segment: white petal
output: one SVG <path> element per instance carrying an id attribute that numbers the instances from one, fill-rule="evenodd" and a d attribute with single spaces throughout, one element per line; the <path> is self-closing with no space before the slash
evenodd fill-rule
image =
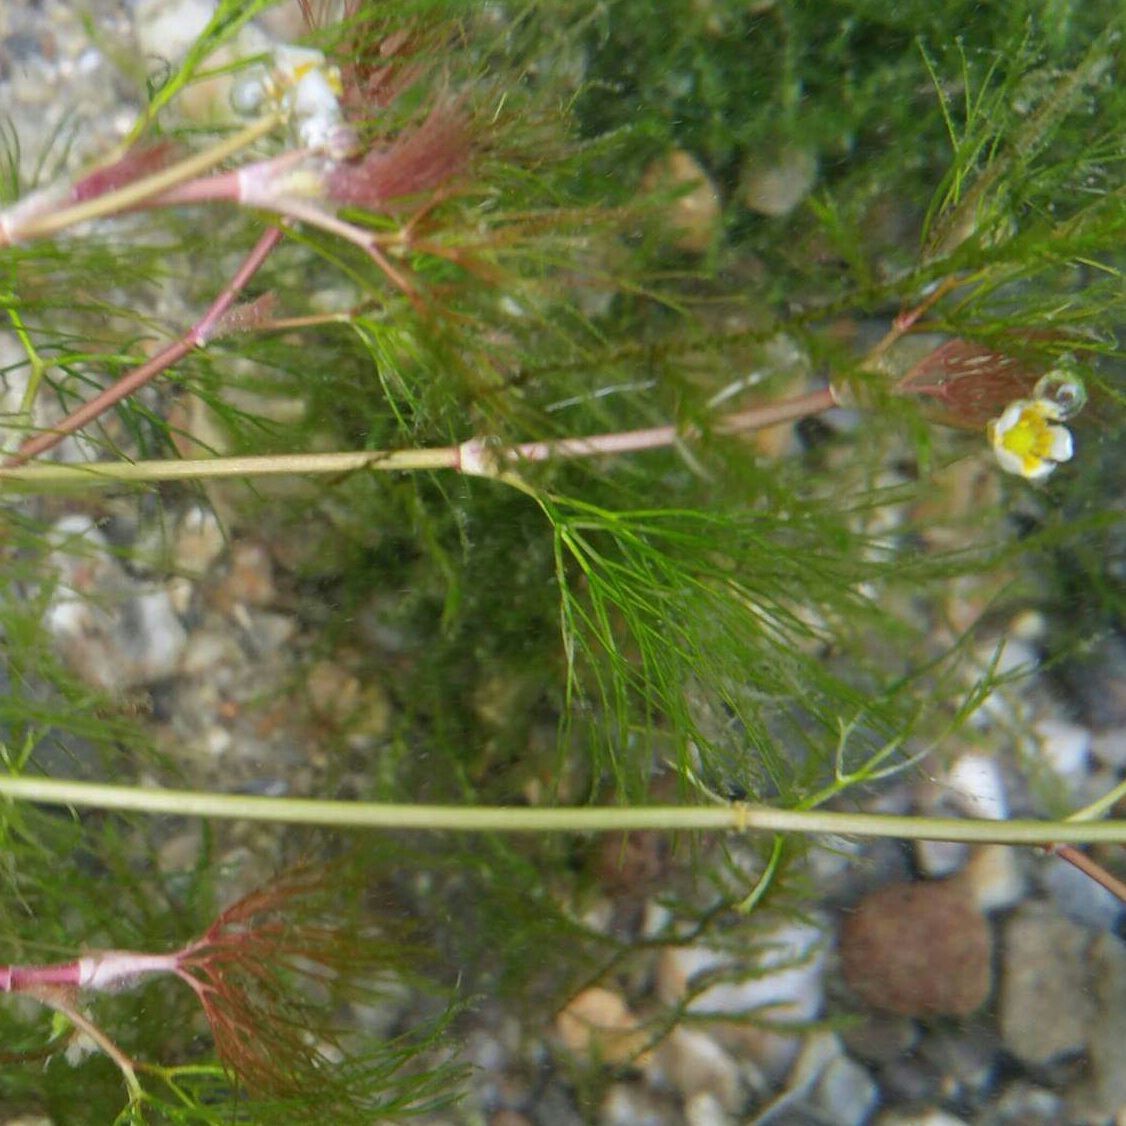
<path id="1" fill-rule="evenodd" d="M 1056 462 L 1044 459 L 1040 461 L 1030 470 L 1021 470 L 1026 479 L 1035 481 L 1043 479 L 1050 475 L 1056 466 Z"/>
<path id="2" fill-rule="evenodd" d="M 1073 452 L 1073 446 L 1072 435 L 1066 427 L 1058 426 L 1049 427 L 1051 438 L 1051 447 L 1048 455 L 1054 462 L 1062 462 L 1071 459 Z"/>
<path id="3" fill-rule="evenodd" d="M 1000 465 L 1007 472 L 1022 476 L 1026 476 L 1023 459 L 1017 456 L 1000 444 L 995 444 L 994 451 Z"/>
<path id="4" fill-rule="evenodd" d="M 1028 401 L 1018 400 L 1009 404 L 994 422 L 994 435 L 993 439 L 995 443 L 1009 430 L 1019 423 L 1024 409 L 1029 405 Z"/>

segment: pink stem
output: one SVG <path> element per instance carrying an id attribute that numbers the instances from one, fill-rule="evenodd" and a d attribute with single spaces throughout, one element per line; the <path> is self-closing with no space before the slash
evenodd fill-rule
<path id="1" fill-rule="evenodd" d="M 16 965 L 0 967 L 0 992 L 34 992 L 45 987 L 73 987 L 108 992 L 128 986 L 142 976 L 164 973 L 177 973 L 183 952 L 179 951 L 168 954 L 157 954 L 120 950 L 112 950 L 90 954 L 68 962 L 43 965 Z"/>
<path id="2" fill-rule="evenodd" d="M 189 353 L 204 346 L 214 333 L 218 323 L 234 303 L 240 293 L 284 235 L 280 227 L 272 226 L 265 231 L 237 272 L 203 316 L 182 338 L 163 349 L 145 363 L 123 376 L 114 384 L 68 415 L 49 431 L 45 431 L 30 439 L 4 461 L 6 467 L 21 465 L 58 445 L 66 436 L 79 430 L 137 391 L 157 375 L 171 367 Z"/>
<path id="3" fill-rule="evenodd" d="M 1081 871 L 1121 901 L 1126 903 L 1126 883 L 1120 880 L 1087 855 L 1077 848 L 1066 844 L 1054 844 L 1046 846 L 1046 851 L 1057 856 Z"/>
<path id="4" fill-rule="evenodd" d="M 471 475 L 489 475 L 496 460 L 541 462 L 555 458 L 575 458 L 612 455 L 671 446 L 680 438 L 689 438 L 699 435 L 696 428 L 680 429 L 673 424 L 649 428 L 583 437 L 528 442 L 493 450 L 486 442 L 475 439 L 462 444 L 454 468 Z M 717 433 L 732 435 L 768 427 L 820 413 L 838 405 L 833 389 L 827 387 L 795 397 L 719 417 L 712 428 Z"/>

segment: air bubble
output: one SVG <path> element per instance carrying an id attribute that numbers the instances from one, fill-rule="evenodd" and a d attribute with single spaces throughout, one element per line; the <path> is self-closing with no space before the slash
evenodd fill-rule
<path id="1" fill-rule="evenodd" d="M 1062 356 L 1056 367 L 1044 374 L 1036 384 L 1033 393 L 1035 398 L 1049 401 L 1055 404 L 1059 411 L 1059 418 L 1066 420 L 1081 412 L 1087 400 L 1087 393 L 1077 365 L 1070 355 Z"/>
<path id="2" fill-rule="evenodd" d="M 229 97 L 232 108 L 238 115 L 248 117 L 260 111 L 267 97 L 266 84 L 262 75 L 248 74 L 240 77 L 232 84 Z"/>

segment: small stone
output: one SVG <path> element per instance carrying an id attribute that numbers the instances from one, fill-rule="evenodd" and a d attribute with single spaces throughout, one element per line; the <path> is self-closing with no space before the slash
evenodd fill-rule
<path id="1" fill-rule="evenodd" d="M 296 619 L 287 614 L 258 610 L 248 610 L 241 602 L 233 608 L 232 615 L 242 628 L 251 651 L 259 656 L 277 654 L 285 648 L 297 633 L 298 625 Z"/>
<path id="2" fill-rule="evenodd" d="M 1096 1014 L 1088 1030 L 1088 1056 L 1091 1074 L 1091 1097 L 1096 1116 L 1122 1116 L 1126 1110 L 1126 943 L 1113 934 L 1103 934 L 1096 939 L 1091 948 L 1090 969 Z"/>
<path id="3" fill-rule="evenodd" d="M 1126 769 L 1126 728 L 1115 728 L 1096 733 L 1092 736 L 1091 745 L 1091 754 L 1099 762 L 1110 768 L 1119 770 Z"/>
<path id="4" fill-rule="evenodd" d="M 843 973 L 848 984 L 865 1002 L 877 1008 L 907 1016 L 969 1015 L 985 1001 L 991 991 L 991 935 L 987 921 L 974 905 L 961 880 L 936 883 L 905 883 L 882 888 L 866 896 L 841 923 L 839 942 Z"/>
<path id="5" fill-rule="evenodd" d="M 1040 878 L 1059 911 L 1070 920 L 1093 931 L 1113 930 L 1117 925 L 1126 907 L 1116 896 L 1073 865 L 1059 858 L 1047 858 Z"/>
<path id="6" fill-rule="evenodd" d="M 1033 729 L 1037 739 L 1041 756 L 1055 773 L 1065 778 L 1082 778 L 1087 772 L 1091 747 L 1091 732 L 1086 728 L 1062 719 L 1044 718 L 1035 723 Z"/>
<path id="7" fill-rule="evenodd" d="M 878 1065 L 890 1063 L 911 1053 L 919 1038 L 919 1027 L 912 1019 L 875 1012 L 863 1013 L 861 1020 L 844 1028 L 840 1036 L 849 1053 L 865 1062 Z"/>
<path id="8" fill-rule="evenodd" d="M 722 212 L 719 195 L 713 182 L 703 166 L 687 151 L 676 149 L 649 165 L 642 178 L 641 187 L 646 192 L 677 193 L 667 206 L 663 216 L 670 233 L 673 246 L 687 253 L 702 254 L 711 247 L 716 237 Z"/>
<path id="9" fill-rule="evenodd" d="M 976 906 L 983 912 L 1003 910 L 1013 907 L 1023 899 L 1027 888 L 1027 884 L 1017 850 L 1008 846 L 989 844 L 975 847 L 967 865 L 964 877 Z"/>
<path id="10" fill-rule="evenodd" d="M 685 1101 L 684 1112 L 684 1121 L 687 1126 L 730 1126 L 734 1121 L 725 1110 L 719 1099 L 707 1092 L 699 1092 Z"/>
<path id="11" fill-rule="evenodd" d="M 336 723 L 346 722 L 356 711 L 360 701 L 361 685 L 359 679 L 338 664 L 328 660 L 320 660 L 313 665 L 306 676 L 306 689 L 312 710 L 318 717 Z"/>
<path id="12" fill-rule="evenodd" d="M 788 145 L 770 162 L 756 161 L 743 177 L 740 194 L 743 204 L 755 213 L 777 218 L 789 215 L 808 194 L 816 180 L 818 171 L 817 155 L 810 149 Z"/>
<path id="13" fill-rule="evenodd" d="M 227 573 L 221 585 L 220 596 L 227 603 L 264 607 L 274 602 L 277 594 L 273 578 L 273 566 L 268 551 L 262 544 L 242 540 L 231 547 Z"/>
<path id="14" fill-rule="evenodd" d="M 390 730 L 393 713 L 393 704 L 386 690 L 378 683 L 370 681 L 363 686 L 356 711 L 349 721 L 346 741 L 351 750 L 358 751 L 369 750 L 385 738 Z"/>
<path id="15" fill-rule="evenodd" d="M 488 1117 L 488 1126 L 535 1126 L 534 1121 L 520 1112 L 509 1108 L 502 1108 Z"/>
<path id="16" fill-rule="evenodd" d="M 973 817 L 994 820 L 1002 820 L 1008 817 L 1008 805 L 1003 774 L 997 763 L 991 758 L 982 754 L 968 753 L 960 756 L 949 769 L 944 780 L 952 799 L 966 815 Z"/>
<path id="17" fill-rule="evenodd" d="M 1003 967 L 999 1006 L 999 1023 L 1006 1049 L 1025 1064 L 1035 1067 L 1084 1051 L 1093 1014 L 1093 1004 L 1087 988 L 1087 965 L 1091 934 L 1041 905 L 1025 904 L 1007 922 L 1004 934 Z"/>
<path id="18" fill-rule="evenodd" d="M 993 1121 L 1016 1126 L 1056 1126 L 1069 1120 L 1065 1113 L 1063 1101 L 1057 1093 L 1023 1080 L 1018 1080 L 1007 1086 L 992 1103 Z"/>
<path id="19" fill-rule="evenodd" d="M 92 685 L 110 691 L 120 691 L 162 680 L 176 671 L 188 639 L 166 589 L 140 583 L 127 574 L 111 553 L 105 538 L 89 517 L 72 516 L 61 519 L 50 534 L 58 546 L 49 556 L 48 565 L 59 579 L 46 608 L 43 621 L 63 658 L 76 673 Z"/>
<path id="20" fill-rule="evenodd" d="M 599 1126 L 670 1126 L 674 1120 L 670 1107 L 662 1105 L 654 1094 L 638 1084 L 615 1083 L 607 1092 L 599 1108 L 598 1121 Z M 537 1106 L 537 1121 L 543 1123 L 556 1121 L 555 1117 L 549 1117 L 543 1106 Z"/>
<path id="21" fill-rule="evenodd" d="M 801 1030 L 789 1035 L 776 1030 L 788 1021 L 800 1025 L 815 1018 L 822 1007 L 826 936 L 820 928 L 811 924 L 789 923 L 771 930 L 749 935 L 749 953 L 745 963 L 734 960 L 731 955 L 703 945 L 666 948 L 659 957 L 656 988 L 662 1000 L 671 1005 L 684 1003 L 688 993 L 687 1008 L 692 1015 L 706 1015 L 716 1018 L 712 1033 L 776 1081 L 786 1073 L 801 1048 Z M 774 1031 L 755 1028 L 745 1021 L 723 1022 L 723 1015 L 741 1015 L 758 1009 L 768 1012 Z M 692 986 L 702 975 L 721 974 L 726 978 L 695 993 Z"/>
<path id="22" fill-rule="evenodd" d="M 591 987 L 577 994 L 556 1017 L 556 1031 L 563 1044 L 572 1052 L 614 1064 L 632 1063 L 643 1064 L 647 1058 L 644 1049 L 650 1038 L 650 1033 L 642 1027 L 621 996 L 603 987 Z"/>
<path id="23" fill-rule="evenodd" d="M 804 1102 L 821 1120 L 834 1123 L 834 1126 L 861 1126 L 869 1120 L 880 1098 L 879 1089 L 868 1073 L 861 1065 L 842 1054 L 829 1062 Z"/>
<path id="24" fill-rule="evenodd" d="M 192 677 L 204 677 L 220 665 L 237 666 L 244 660 L 244 655 L 235 638 L 227 631 L 216 631 L 202 629 L 193 632 L 189 638 L 181 662 L 180 671 L 183 676 Z"/>
<path id="25" fill-rule="evenodd" d="M 966 1121 L 939 1108 L 926 1108 L 917 1112 L 899 1111 L 890 1111 L 879 1116 L 874 1126 L 970 1126 Z"/>
<path id="26" fill-rule="evenodd" d="M 707 1094 L 716 1100 L 721 1109 L 734 1113 L 740 1109 L 743 1099 L 738 1065 L 731 1055 L 712 1037 L 704 1031 L 680 1025 L 660 1045 L 655 1054 L 655 1068 L 680 1095 L 687 1099 L 699 1094 Z"/>
<path id="27" fill-rule="evenodd" d="M 915 861 L 920 872 L 929 878 L 935 879 L 954 875 L 964 867 L 970 855 L 970 847 L 962 842 L 919 840 L 914 844 Z"/>
<path id="28" fill-rule="evenodd" d="M 226 548 L 226 536 L 218 518 L 211 508 L 201 505 L 193 505 L 182 514 L 176 528 L 173 555 L 174 567 L 179 573 L 194 577 L 203 576 Z"/>
<path id="29" fill-rule="evenodd" d="M 164 875 L 190 871 L 196 868 L 203 846 L 203 837 L 201 829 L 196 825 L 163 841 L 157 850 L 157 867 Z"/>

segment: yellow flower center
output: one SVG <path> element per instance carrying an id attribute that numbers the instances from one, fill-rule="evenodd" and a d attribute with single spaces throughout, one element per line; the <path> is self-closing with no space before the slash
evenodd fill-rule
<path id="1" fill-rule="evenodd" d="M 1053 436 L 1049 422 L 1044 413 L 1037 405 L 1031 404 L 1022 410 L 1018 420 L 1000 435 L 1000 445 L 1020 459 L 1026 472 L 1031 472 L 1043 461 L 1050 457 L 1053 446 Z"/>

